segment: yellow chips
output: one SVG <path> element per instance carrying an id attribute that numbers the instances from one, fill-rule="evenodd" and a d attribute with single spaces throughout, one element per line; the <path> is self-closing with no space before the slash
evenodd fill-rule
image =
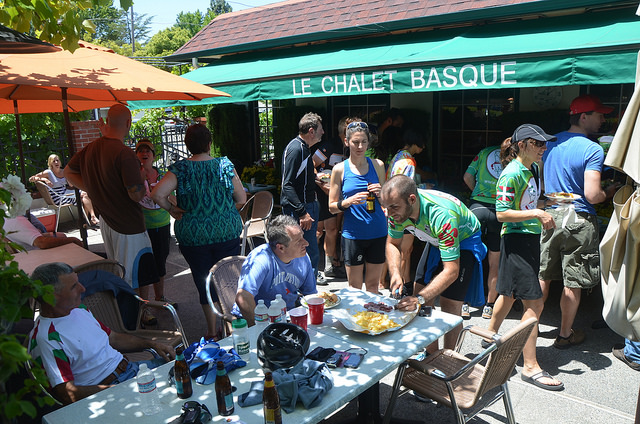
<path id="1" fill-rule="evenodd" d="M 393 328 L 400 327 L 400 325 L 396 323 L 392 320 L 386 315 L 381 313 L 366 311 L 368 312 L 359 312 L 354 315 L 355 321 L 358 325 L 370 331 L 375 333 L 384 331 Z"/>

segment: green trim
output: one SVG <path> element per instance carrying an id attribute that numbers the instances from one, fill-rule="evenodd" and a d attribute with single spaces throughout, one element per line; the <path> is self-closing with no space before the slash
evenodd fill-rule
<path id="1" fill-rule="evenodd" d="M 196 56 L 203 63 L 214 63 L 218 60 L 206 56 L 215 56 L 276 48 L 295 44 L 334 41 L 345 38 L 346 33 L 350 37 L 368 36 L 383 36 L 391 32 L 407 30 L 417 30 L 423 28 L 430 28 L 458 23 L 474 23 L 498 20 L 509 18 L 518 19 L 528 15 L 555 12 L 567 9 L 587 8 L 601 6 L 620 5 L 617 7 L 628 6 L 624 13 L 633 15 L 638 5 L 627 0 L 610 1 L 604 0 L 585 0 L 581 1 L 563 0 L 541 0 L 519 4 L 489 7 L 444 14 L 392 21 L 327 31 L 309 33 L 286 37 L 263 40 L 257 42 L 237 44 L 223 47 L 167 56 L 167 60 L 180 61 L 189 61 Z M 579 14 L 570 17 L 582 19 L 591 19 L 592 15 Z M 532 24 L 528 20 L 517 24 Z M 593 12 L 598 14 L 607 12 Z"/>

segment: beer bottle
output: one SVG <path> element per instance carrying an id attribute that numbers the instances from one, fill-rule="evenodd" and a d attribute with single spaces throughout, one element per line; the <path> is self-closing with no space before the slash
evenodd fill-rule
<path id="1" fill-rule="evenodd" d="M 223 362 L 218 360 L 217 365 L 217 374 L 215 382 L 215 389 L 218 411 L 219 415 L 224 416 L 231 415 L 234 411 L 234 404 L 233 400 L 232 387 Z"/>
<path id="2" fill-rule="evenodd" d="M 374 213 L 375 209 L 375 195 L 370 191 L 369 190 L 366 200 L 366 211 L 370 213 Z"/>
<path id="3" fill-rule="evenodd" d="M 191 379 L 189 371 L 189 367 L 184 357 L 184 346 L 180 346 L 176 348 L 176 357 L 174 367 L 174 376 L 177 392 L 177 396 L 182 399 L 185 399 L 191 397 L 193 392 Z"/>
<path id="4" fill-rule="evenodd" d="M 265 376 L 263 396 L 263 402 L 264 424 L 282 424 L 282 419 L 279 396 L 275 385 L 273 379 L 271 372 L 265 372 Z"/>

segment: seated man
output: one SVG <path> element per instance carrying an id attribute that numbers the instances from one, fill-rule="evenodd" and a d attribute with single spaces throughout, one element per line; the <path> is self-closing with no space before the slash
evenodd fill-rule
<path id="1" fill-rule="evenodd" d="M 161 360 L 150 361 L 149 367 L 157 366 L 161 362 L 172 360 L 176 354 L 170 346 L 154 341 L 112 331 L 96 320 L 90 312 L 80 307 L 81 295 L 85 290 L 78 280 L 77 275 L 69 265 L 57 262 L 38 266 L 32 274 L 32 278 L 54 287 L 55 305 L 51 305 L 39 299 L 41 307 L 40 314 L 29 337 L 29 351 L 35 362 L 43 367 L 50 383 L 54 397 L 66 404 L 74 402 L 135 376 L 138 369 L 138 363 L 130 363 L 120 351 L 138 351 L 148 348 L 153 348 L 162 356 Z"/>
<path id="2" fill-rule="evenodd" d="M 67 237 L 62 233 L 42 233 L 35 227 L 31 223 L 25 216 L 19 216 L 15 218 L 6 218 L 3 227 L 7 239 L 22 246 L 28 250 L 32 250 L 33 248 L 46 249 L 73 243 L 83 247 L 82 241 L 74 237 Z"/>
<path id="3" fill-rule="evenodd" d="M 294 308 L 299 292 L 304 295 L 316 293 L 315 277 L 311 262 L 306 252 L 307 241 L 303 237 L 303 232 L 296 219 L 290 216 L 280 215 L 270 221 L 267 226 L 267 237 L 270 243 L 261 245 L 250 252 L 242 267 L 235 304 L 232 311 L 235 316 L 240 314 L 246 319 L 249 326 L 254 325 L 254 310 L 259 299 L 263 299 L 268 307 L 277 294 L 281 294 L 289 309 Z"/>

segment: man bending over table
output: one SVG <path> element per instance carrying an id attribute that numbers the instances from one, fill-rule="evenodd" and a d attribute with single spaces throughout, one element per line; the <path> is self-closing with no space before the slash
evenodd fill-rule
<path id="1" fill-rule="evenodd" d="M 69 404 L 131 378 L 137 374 L 139 363 L 129 362 L 120 351 L 140 351 L 147 348 L 153 348 L 162 357 L 152 361 L 146 361 L 151 369 L 176 357 L 173 348 L 162 343 L 112 331 L 94 318 L 92 314 L 81 306 L 81 294 L 86 290 L 78 281 L 77 275 L 69 265 L 57 262 L 38 266 L 31 275 L 33 279 L 54 287 L 55 304 L 51 305 L 40 299 L 40 314 L 29 337 L 29 351 L 35 362 L 44 368 L 51 386 L 53 396 L 64 404 Z"/>
<path id="2" fill-rule="evenodd" d="M 436 297 L 440 295 L 440 304 L 442 311 L 460 316 L 462 305 L 468 289 L 482 284 L 482 273 L 481 262 L 485 256 L 487 250 L 480 237 L 480 223 L 473 213 L 458 199 L 441 191 L 417 189 L 414 180 L 404 175 L 395 175 L 383 185 L 381 193 L 381 204 L 387 208 L 388 222 L 388 234 L 386 252 L 390 275 L 390 288 L 392 293 L 402 289 L 404 283 L 400 269 L 401 257 L 401 243 L 405 229 L 422 241 L 427 243 L 425 250 L 433 246 L 438 247 L 429 251 L 429 255 L 439 254 L 439 260 L 427 260 L 427 266 L 433 261 L 435 270 L 430 276 L 428 272 L 421 272 L 424 276 L 423 280 L 415 279 L 414 296 L 406 297 L 399 302 L 398 307 L 402 310 L 412 311 L 422 304 L 432 305 Z M 459 325 L 444 336 L 444 348 L 453 349 L 462 327 Z"/>
<path id="3" fill-rule="evenodd" d="M 263 299 L 268 307 L 277 294 L 281 294 L 289 309 L 294 308 L 299 292 L 304 295 L 316 293 L 315 275 L 309 257 L 306 252 L 306 247 L 308 243 L 304 238 L 304 234 L 296 219 L 287 215 L 278 215 L 267 224 L 267 237 L 269 242 L 262 245 L 251 251 L 244 263 L 239 281 L 235 304 L 232 311 L 235 316 L 240 314 L 246 319 L 249 326 L 254 325 L 254 310 L 258 300 Z"/>

